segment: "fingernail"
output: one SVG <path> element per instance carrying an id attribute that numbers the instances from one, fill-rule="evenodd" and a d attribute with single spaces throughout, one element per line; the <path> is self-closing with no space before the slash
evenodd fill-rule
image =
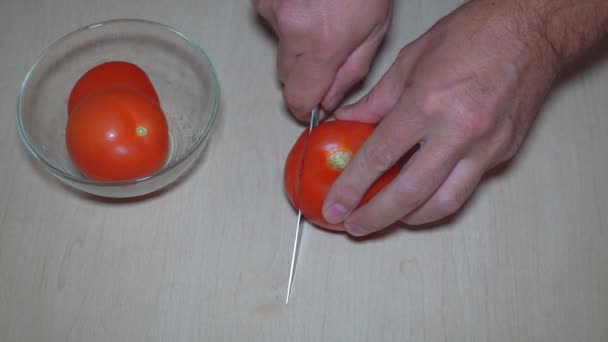
<path id="1" fill-rule="evenodd" d="M 348 211 L 343 205 L 339 204 L 334 204 L 330 206 L 324 211 L 325 220 L 326 219 L 329 223 L 333 224 L 336 224 L 343 221 L 345 218 Z"/>
<path id="2" fill-rule="evenodd" d="M 363 227 L 361 225 L 355 224 L 347 224 L 345 228 L 346 228 L 347 232 L 352 235 L 358 237 L 363 236 L 367 234 L 367 230 Z"/>

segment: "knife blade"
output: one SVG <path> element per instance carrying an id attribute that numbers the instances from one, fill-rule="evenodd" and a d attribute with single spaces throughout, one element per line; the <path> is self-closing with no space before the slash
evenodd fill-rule
<path id="1" fill-rule="evenodd" d="M 295 273 L 297 261 L 299 253 L 301 239 L 303 228 L 303 219 L 301 210 L 299 208 L 296 224 L 296 230 L 292 252 L 292 256 L 290 268 L 288 284 L 286 297 L 285 304 L 288 304 L 293 284 Z M 310 135 L 314 127 L 318 125 L 319 117 L 319 106 L 315 106 L 311 112 L 308 134 Z M 302 157 L 304 159 L 305 152 Z M 302 164 L 302 160 L 300 163 Z"/>

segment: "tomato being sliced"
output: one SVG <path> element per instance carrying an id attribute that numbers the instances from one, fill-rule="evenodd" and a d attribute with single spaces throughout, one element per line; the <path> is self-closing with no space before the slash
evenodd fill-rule
<path id="1" fill-rule="evenodd" d="M 322 206 L 329 189 L 353 156 L 373 131 L 375 126 L 371 124 L 349 121 L 336 120 L 321 123 L 309 134 L 307 129 L 301 134 L 293 146 L 286 160 L 284 175 L 284 183 L 288 198 L 293 206 L 300 209 L 304 217 L 317 226 L 333 230 L 344 230 L 343 224 L 333 225 L 325 221 L 322 214 Z M 384 187 L 396 177 L 400 169 L 400 164 L 396 164 L 384 174 L 368 189 L 359 206 L 364 205 Z"/>
<path id="2" fill-rule="evenodd" d="M 75 107 L 81 100 L 94 93 L 103 89 L 118 87 L 126 88 L 139 92 L 148 97 L 154 102 L 158 104 L 159 100 L 157 93 L 151 81 L 145 72 L 139 67 L 129 62 L 121 61 L 110 61 L 96 66 L 85 73 L 75 84 L 68 98 L 68 115 L 73 111 Z"/>
<path id="3" fill-rule="evenodd" d="M 145 176 L 156 171 L 162 167 L 167 159 L 169 144 L 168 125 L 162 109 L 154 102 L 138 93 L 127 89 L 111 88 L 97 92 L 83 100 L 70 115 L 66 128 L 66 142 L 68 151 L 74 163 L 86 177 L 97 180 L 125 180 Z"/>

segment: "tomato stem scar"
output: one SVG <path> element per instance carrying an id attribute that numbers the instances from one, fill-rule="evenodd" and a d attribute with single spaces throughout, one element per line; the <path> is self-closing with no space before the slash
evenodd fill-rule
<path id="1" fill-rule="evenodd" d="M 345 168 L 349 162 L 351 158 L 351 154 L 347 151 L 341 150 L 333 152 L 328 156 L 327 162 L 330 167 L 337 170 L 341 170 Z"/>
<path id="2" fill-rule="evenodd" d="M 147 134 L 147 130 L 146 128 L 142 126 L 138 126 L 136 129 L 136 134 L 139 136 L 145 136 Z"/>

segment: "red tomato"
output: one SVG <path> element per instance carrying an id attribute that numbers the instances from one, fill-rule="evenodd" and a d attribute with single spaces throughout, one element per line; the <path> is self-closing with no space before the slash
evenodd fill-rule
<path id="1" fill-rule="evenodd" d="M 343 224 L 333 225 L 325 221 L 322 215 L 322 205 L 329 189 L 348 162 L 373 131 L 375 126 L 370 124 L 348 121 L 337 120 L 322 123 L 312 130 L 309 137 L 308 128 L 301 134 L 290 151 L 285 164 L 284 182 L 288 198 L 293 206 L 300 209 L 303 215 L 312 223 L 318 226 L 333 230 L 344 230 Z M 365 204 L 385 186 L 396 177 L 400 169 L 400 165 L 396 164 L 373 184 L 364 196 L 359 206 Z"/>
<path id="2" fill-rule="evenodd" d="M 159 99 L 155 89 L 152 83 L 145 72 L 140 68 L 132 63 L 121 61 L 111 61 L 96 66 L 85 73 L 75 84 L 68 98 L 68 114 L 72 113 L 76 105 L 87 96 L 99 90 L 116 87 L 128 88 L 142 93 L 156 103 L 159 104 Z"/>
<path id="3" fill-rule="evenodd" d="M 88 97 L 79 104 L 69 118 L 66 128 L 66 141 L 68 151 L 74 163 L 86 177 L 97 180 L 124 180 L 145 176 L 160 169 L 165 162 L 168 154 L 169 141 L 168 126 L 163 112 L 157 104 L 136 92 L 125 89 L 114 88 L 100 91 Z"/>

